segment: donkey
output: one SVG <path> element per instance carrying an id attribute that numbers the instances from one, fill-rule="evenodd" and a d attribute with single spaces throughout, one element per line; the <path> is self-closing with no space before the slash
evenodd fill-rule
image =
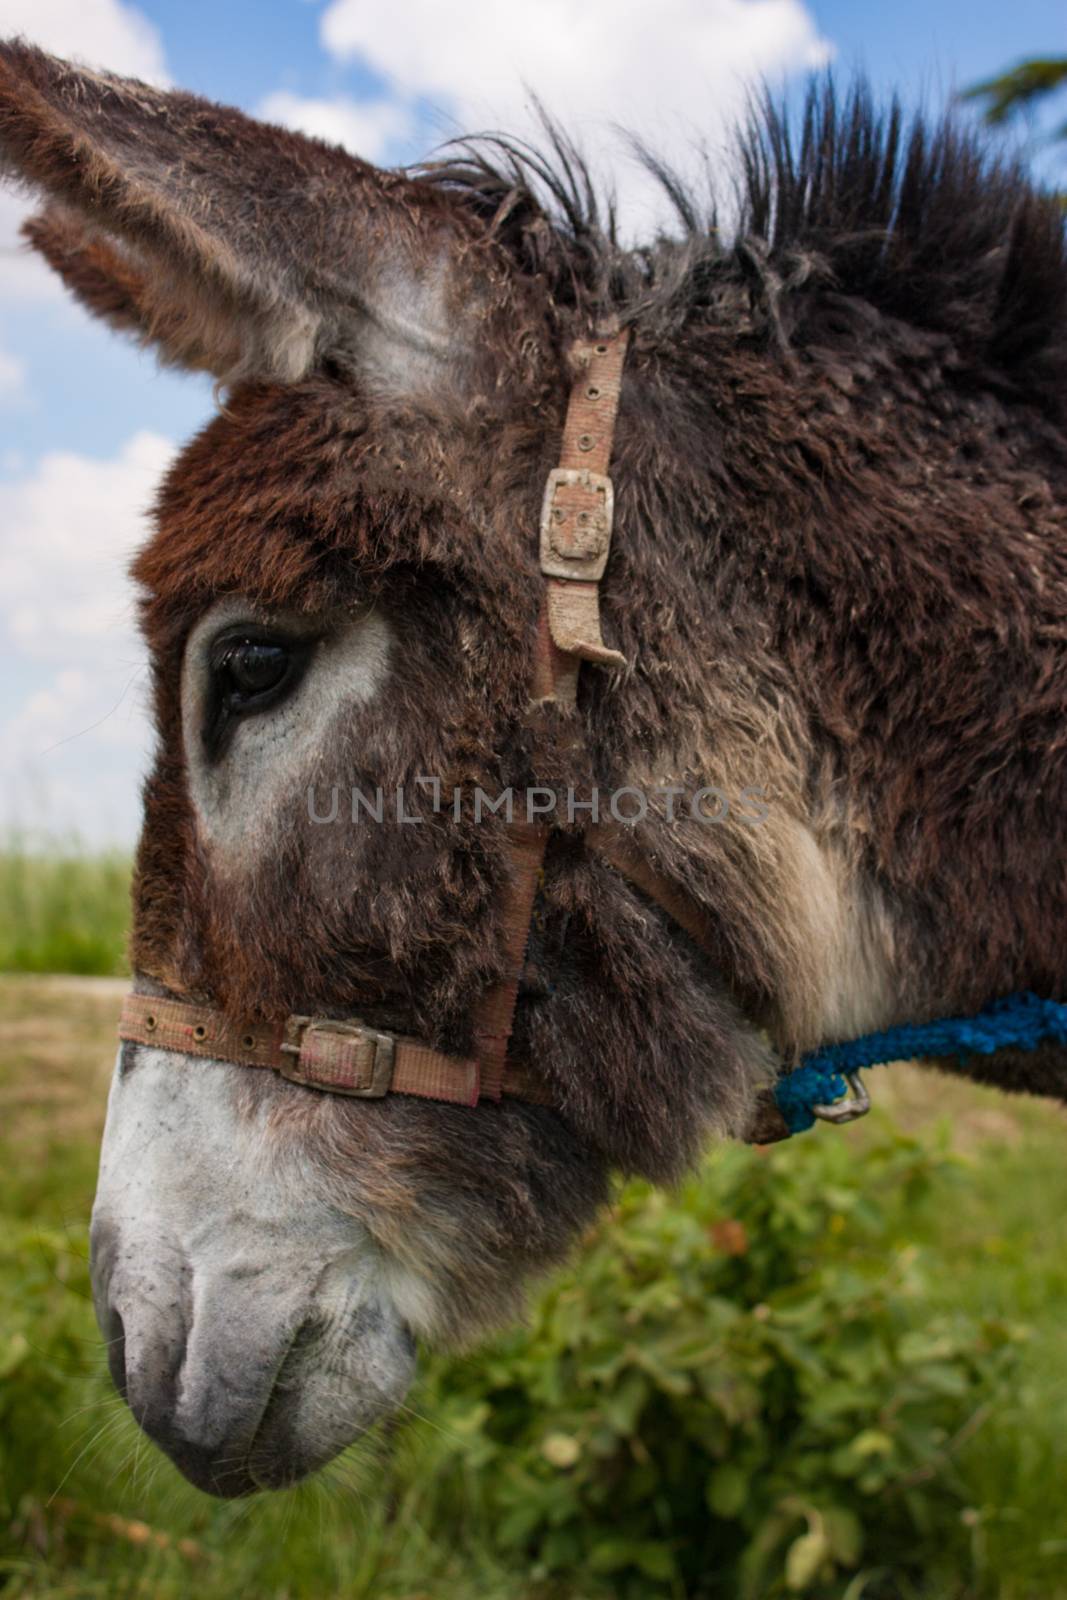
<path id="1" fill-rule="evenodd" d="M 467 146 L 417 171 L 379 171 L 345 152 L 185 94 L 79 69 L 16 42 L 0 46 L 0 146 L 5 170 L 47 200 L 26 234 L 88 310 L 220 384 L 218 412 L 180 456 L 159 492 L 153 536 L 136 560 L 158 738 L 136 867 L 131 955 L 141 1009 L 191 996 L 232 1019 L 352 1018 L 466 1059 L 479 1004 L 506 975 L 507 820 L 460 804 L 417 810 L 416 783 L 432 774 L 448 795 L 565 783 L 652 795 L 629 844 L 701 916 L 702 939 L 587 843 L 588 815 L 556 813 L 546 842 L 508 1049 L 541 1093 L 455 1105 L 401 1094 L 340 1098 L 199 1050 L 123 1044 L 111 1090 L 92 1231 L 94 1294 L 115 1381 L 139 1422 L 197 1486 L 226 1497 L 289 1484 L 320 1466 L 399 1401 L 412 1376 L 415 1341 L 462 1342 L 517 1310 L 524 1281 L 559 1258 L 595 1214 L 615 1170 L 669 1182 L 717 1136 L 749 1136 L 764 1087 L 804 1051 L 875 1028 L 970 1011 L 1022 988 L 1067 999 L 1067 528 L 1067 254 L 1057 205 L 946 122 L 933 128 L 816 84 L 798 132 L 768 103 L 742 136 L 738 212 L 727 236 L 653 159 L 678 214 L 677 236 L 625 249 L 580 160 L 558 132 L 550 160 L 504 140 Z M 529 702 L 542 590 L 535 527 L 576 374 L 568 351 L 607 328 L 629 334 L 612 456 L 616 533 L 601 588 L 606 664 L 583 667 L 575 705 Z M 1067 1057 L 1052 1046 L 974 1063 L 976 1077 L 1063 1098 Z M 683 802 L 708 786 L 763 795 L 760 826 L 711 825 Z M 405 797 L 420 825 L 350 816 L 351 788 Z"/>

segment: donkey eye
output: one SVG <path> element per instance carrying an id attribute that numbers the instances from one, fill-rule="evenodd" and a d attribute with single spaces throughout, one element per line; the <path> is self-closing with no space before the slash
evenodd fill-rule
<path id="1" fill-rule="evenodd" d="M 290 653 L 282 644 L 249 641 L 232 646 L 223 657 L 220 670 L 227 679 L 231 691 L 240 697 L 253 697 L 279 687 L 290 670 L 291 664 Z"/>
<path id="2" fill-rule="evenodd" d="M 210 691 L 202 736 L 210 760 L 221 755 L 237 722 L 279 704 L 298 686 L 313 648 L 312 639 L 289 639 L 231 633 L 215 641 L 210 653 Z"/>

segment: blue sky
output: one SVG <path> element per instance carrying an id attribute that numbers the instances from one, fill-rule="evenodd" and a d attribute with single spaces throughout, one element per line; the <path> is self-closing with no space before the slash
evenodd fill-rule
<path id="1" fill-rule="evenodd" d="M 897 5 L 815 0 L 467 0 L 461 9 L 433 0 L 146 0 L 0 0 L 0 34 L 21 32 L 63 55 L 161 80 L 333 137 L 382 162 L 416 158 L 454 130 L 492 124 L 528 129 L 523 80 L 578 129 L 587 147 L 613 167 L 610 122 L 626 122 L 680 160 L 693 132 L 707 133 L 713 153 L 724 148 L 723 126 L 757 72 L 793 83 L 821 60 L 864 69 L 879 89 L 898 89 L 907 101 L 938 105 L 954 90 L 1028 54 L 1067 53 L 1067 9 L 1061 0 L 1021 0 L 1013 6 L 950 0 L 900 0 Z M 173 449 L 212 413 L 208 383 L 166 371 L 72 307 L 37 265 L 11 253 L 20 203 L 0 196 L 0 822 L 79 831 L 89 842 L 132 840 L 138 820 L 137 782 L 150 740 L 143 704 L 144 674 L 122 571 L 128 551 L 145 532 L 141 514 Z M 651 200 L 626 164 L 616 171 L 635 226 Z M 1048 174 L 1064 169 L 1041 144 L 1039 127 L 1030 143 L 1036 164 Z M 590 83 L 583 40 L 596 44 L 597 75 Z"/>

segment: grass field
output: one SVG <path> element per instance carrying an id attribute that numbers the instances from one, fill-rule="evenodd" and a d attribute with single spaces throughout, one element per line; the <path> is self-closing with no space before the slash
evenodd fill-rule
<path id="1" fill-rule="evenodd" d="M 68 841 L 42 840 L 36 846 L 14 833 L 0 842 L 0 972 L 114 975 L 126 972 L 125 944 L 128 921 L 130 862 L 127 854 L 117 851 L 101 855 L 87 855 L 75 838 Z"/>
<path id="2" fill-rule="evenodd" d="M 379 1596 L 383 1599 L 578 1600 L 613 1592 L 603 1574 L 547 1576 L 534 1561 L 502 1553 L 473 1468 L 472 1431 L 489 1426 L 481 1412 L 442 1409 L 440 1395 L 480 1371 L 477 1353 L 453 1365 L 453 1375 L 416 1391 L 404 1422 L 317 1482 L 284 1496 L 225 1506 L 200 1496 L 142 1439 L 110 1391 L 88 1297 L 86 1232 L 120 985 L 94 980 L 0 977 L 0 1301 L 0 1592 L 14 1600 L 121 1600 L 125 1596 L 280 1599 Z M 850 1600 L 927 1597 L 934 1600 L 1067 1600 L 1067 1124 L 1061 1111 L 1039 1103 L 1015 1102 L 938 1077 L 895 1067 L 875 1080 L 880 1109 L 867 1126 L 809 1137 L 840 1142 L 839 1183 L 878 1183 L 875 1149 L 888 1117 L 932 1143 L 946 1126 L 957 1156 L 905 1219 L 905 1250 L 923 1262 L 924 1319 L 946 1311 L 1002 1320 L 1020 1332 L 1020 1360 L 1009 1387 L 977 1409 L 928 1470 L 930 1493 L 945 1488 L 952 1519 L 920 1535 L 929 1581 L 920 1581 L 907 1557 L 806 1592 Z M 651 1573 L 618 1593 L 680 1596 Z M 781 1570 L 752 1593 L 770 1596 L 792 1592 Z M 790 1160 L 808 1162 L 830 1147 L 805 1143 Z"/>

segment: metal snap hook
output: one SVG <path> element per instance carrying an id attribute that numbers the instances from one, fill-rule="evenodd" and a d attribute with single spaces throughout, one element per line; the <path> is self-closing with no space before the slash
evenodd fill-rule
<path id="1" fill-rule="evenodd" d="M 811 1110 L 816 1118 L 835 1124 L 845 1124 L 865 1116 L 871 1108 L 870 1098 L 858 1073 L 847 1071 L 844 1075 L 849 1092 L 833 1103 L 812 1105 Z"/>

